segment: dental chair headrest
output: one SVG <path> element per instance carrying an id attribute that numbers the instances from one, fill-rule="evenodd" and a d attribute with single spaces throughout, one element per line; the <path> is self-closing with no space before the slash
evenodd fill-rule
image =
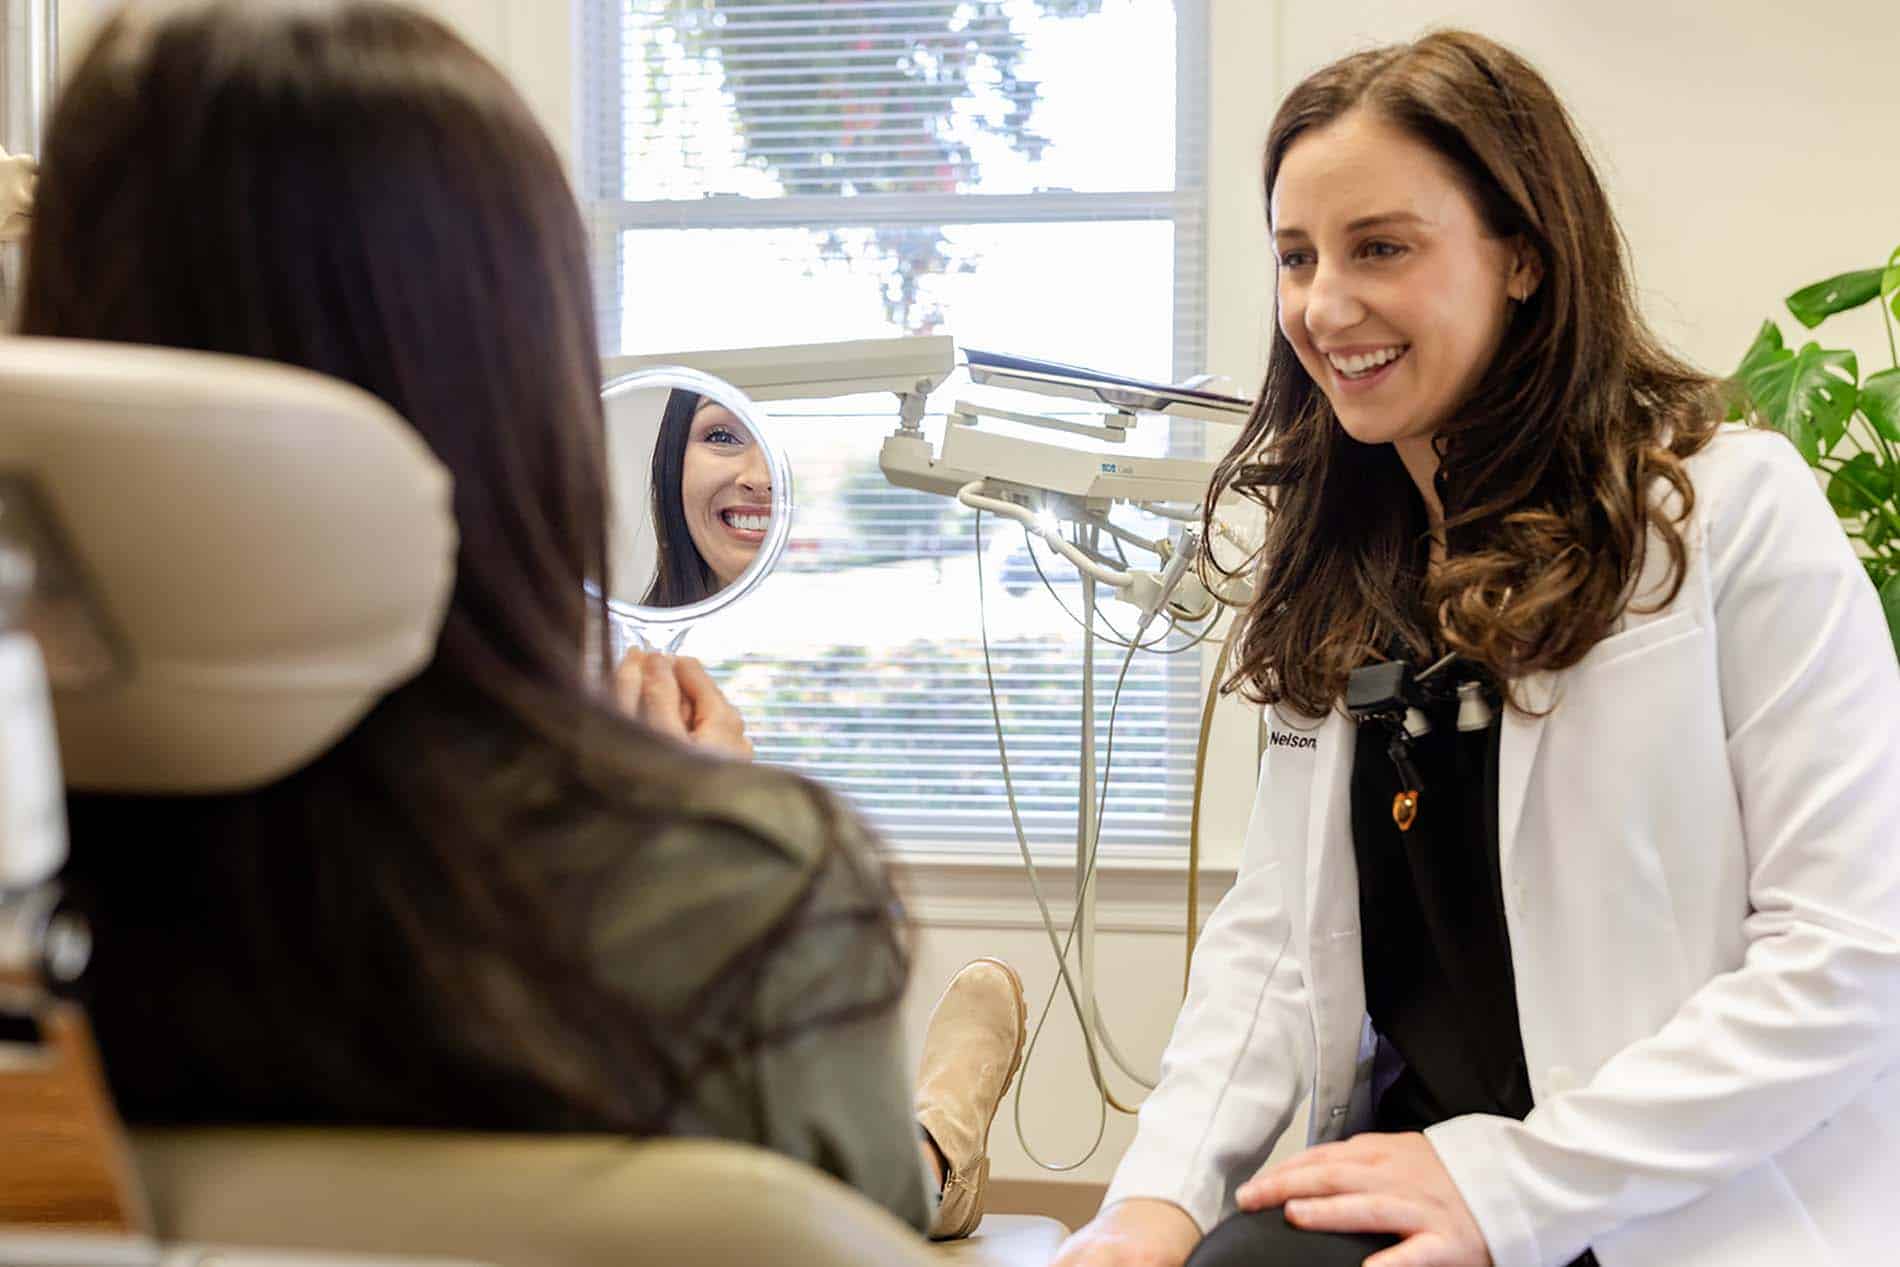
<path id="1" fill-rule="evenodd" d="M 294 771 L 334 744 L 385 694 L 427 665 L 450 596 L 456 547 L 449 476 L 412 429 L 382 402 L 348 384 L 273 363 L 177 350 L 47 339 L 0 338 L 0 498 L 34 503 L 61 549 L 26 619 L 48 661 L 65 782 L 75 789 L 136 793 L 210 793 L 253 789 Z"/>

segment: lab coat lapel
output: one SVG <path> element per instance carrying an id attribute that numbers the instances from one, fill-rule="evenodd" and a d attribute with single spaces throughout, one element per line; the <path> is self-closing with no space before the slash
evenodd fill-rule
<path id="1" fill-rule="evenodd" d="M 1309 971 L 1308 992 L 1315 1028 L 1317 1066 L 1313 1093 L 1311 1140 L 1337 1139 L 1347 1125 L 1347 1115 L 1357 1077 L 1358 1049 L 1365 1021 L 1364 986 L 1356 861 L 1351 836 L 1350 783 L 1356 728 L 1343 713 L 1334 712 L 1322 728 L 1312 770 L 1308 819 L 1306 928 Z"/>
<path id="2" fill-rule="evenodd" d="M 1507 877 L 1511 874 L 1513 856 L 1519 837 L 1531 774 L 1552 707 L 1557 699 L 1557 674 L 1537 671 L 1519 682 L 1519 697 L 1530 713 L 1507 707 L 1503 710 L 1499 759 L 1497 816 L 1500 872 Z"/>
<path id="3" fill-rule="evenodd" d="M 1306 906 L 1308 935 L 1315 953 L 1333 933 L 1357 924 L 1357 874 L 1350 833 L 1349 786 L 1356 729 L 1342 712 L 1330 713 L 1320 730 L 1309 793 Z"/>

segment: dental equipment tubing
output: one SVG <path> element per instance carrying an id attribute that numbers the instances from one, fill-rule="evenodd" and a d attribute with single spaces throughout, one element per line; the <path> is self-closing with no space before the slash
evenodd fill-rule
<path id="1" fill-rule="evenodd" d="M 1140 617 L 1133 641 L 1137 641 L 1181 582 L 1188 566 L 1198 557 L 1201 541 L 1198 528 L 1185 529 L 1178 547 L 1165 540 L 1148 541 L 1103 522 L 1090 528 L 1104 528 L 1132 544 L 1158 554 L 1167 562 L 1161 574 L 1109 567 L 1062 537 L 1053 515 L 1033 513 L 1021 505 L 984 495 L 985 481 L 976 480 L 958 490 L 957 499 L 963 505 L 1018 522 L 1038 533 L 1048 546 L 1070 562 L 1085 576 L 1084 606 L 1092 620 L 1092 586 L 1097 583 L 1122 591 L 1123 598 L 1140 609 Z M 1199 620 L 1208 612 L 1178 612 L 1182 619 Z"/>
<path id="2" fill-rule="evenodd" d="M 1016 805 L 1003 722 L 989 655 L 986 606 L 979 594 L 986 672 L 1006 792 L 1020 850 L 1056 963 L 1058 976 L 1026 1052 L 1024 1078 L 1057 990 L 1066 991 L 1079 1024 L 1090 1074 L 1101 1096 L 1097 1137 L 1081 1159 L 1060 1164 L 1037 1157 L 1023 1130 L 1020 1093 L 1016 1108 L 1017 1135 L 1028 1155 L 1046 1170 L 1070 1170 L 1085 1163 L 1099 1145 L 1108 1107 L 1134 1112 L 1116 1098 L 1105 1077 L 1103 1055 L 1137 1085 L 1151 1090 L 1156 1080 L 1126 1056 L 1108 1029 L 1096 991 L 1096 874 L 1121 691 L 1133 659 L 1155 618 L 1165 615 L 1171 629 L 1207 621 L 1207 628 L 1180 651 L 1208 637 L 1221 605 L 1235 605 L 1235 595 L 1209 592 L 1196 567 L 1206 546 L 1198 526 L 1213 461 L 1109 454 L 980 429 L 982 420 L 1041 427 L 1121 446 L 1137 422 L 1136 412 L 1169 412 L 1238 425 L 1250 410 L 1248 402 L 1204 392 L 1142 384 L 1069 367 L 967 351 L 972 377 L 979 383 L 1109 404 L 1115 412 L 1088 424 L 958 401 L 936 454 L 921 427 L 922 409 L 906 398 L 898 430 L 886 439 L 879 463 L 892 484 L 956 498 L 964 506 L 1023 526 L 1077 569 L 1081 580 L 1083 645 L 1074 913 L 1066 938 L 1059 936 Z M 1107 587 L 1140 611 L 1135 633 L 1125 643 L 1108 722 L 1109 745 L 1098 788 L 1096 752 L 1095 651 L 1098 587 Z M 1184 525 L 1177 540 L 1149 539 L 1111 522 L 1109 511 L 1119 501 Z M 1158 556 L 1159 572 L 1110 564 L 1097 551 L 1104 536 Z M 1197 750 L 1195 823 L 1205 752 Z M 1063 536 L 1062 522 L 1073 524 L 1072 537 Z"/>

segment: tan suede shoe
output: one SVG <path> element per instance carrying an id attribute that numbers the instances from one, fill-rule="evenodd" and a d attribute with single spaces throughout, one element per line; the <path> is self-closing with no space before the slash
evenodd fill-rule
<path id="1" fill-rule="evenodd" d="M 934 1240 L 968 1236 L 981 1220 L 989 1167 L 987 1140 L 990 1126 L 1020 1063 L 1027 1024 L 1022 984 L 1014 970 L 1000 960 L 985 958 L 968 963 L 953 977 L 932 1013 L 924 1040 L 915 1101 L 917 1118 L 944 1156 L 948 1169 L 938 1212 L 929 1233 Z"/>

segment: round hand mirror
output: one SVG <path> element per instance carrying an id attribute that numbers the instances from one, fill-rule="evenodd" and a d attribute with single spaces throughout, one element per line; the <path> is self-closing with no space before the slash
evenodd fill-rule
<path id="1" fill-rule="evenodd" d="M 747 396 L 721 379 L 680 367 L 657 367 L 634 372 L 608 382 L 602 394 L 611 500 L 608 605 L 623 641 L 673 651 L 695 623 L 739 601 L 768 575 L 785 548 L 791 525 L 793 493 L 789 466 Z"/>

